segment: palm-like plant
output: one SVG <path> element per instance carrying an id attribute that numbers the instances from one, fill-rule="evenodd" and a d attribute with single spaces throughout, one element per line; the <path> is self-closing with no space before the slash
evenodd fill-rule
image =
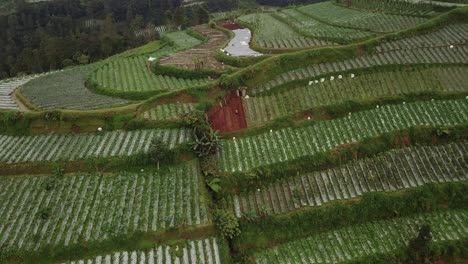
<path id="1" fill-rule="evenodd" d="M 191 145 L 192 149 L 194 150 L 198 157 L 204 157 L 216 153 L 217 149 L 222 146 L 221 145 L 219 136 L 219 132 L 212 129 L 211 128 L 207 129 L 197 129 L 196 127 L 194 135 L 194 141 Z"/>

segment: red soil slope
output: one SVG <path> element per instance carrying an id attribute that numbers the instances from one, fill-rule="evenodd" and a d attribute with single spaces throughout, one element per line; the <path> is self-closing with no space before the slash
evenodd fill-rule
<path id="1" fill-rule="evenodd" d="M 243 106 L 242 97 L 238 96 L 235 91 L 224 98 L 224 100 L 220 102 L 221 104 L 209 110 L 207 114 L 209 122 L 214 130 L 218 130 L 222 133 L 230 132 L 235 131 L 242 129 L 247 128 L 247 123 Z"/>

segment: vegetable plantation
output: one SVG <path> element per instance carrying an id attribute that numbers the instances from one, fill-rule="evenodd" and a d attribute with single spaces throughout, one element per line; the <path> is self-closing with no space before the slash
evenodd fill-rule
<path id="1" fill-rule="evenodd" d="M 209 225 L 211 221 L 208 210 L 208 202 L 204 197 L 197 162 L 190 162 L 162 171 L 158 171 L 118 173 L 109 175 L 89 174 L 84 173 L 64 176 L 16 176 L 0 178 L 0 234 L 0 246 L 6 251 L 27 250 L 39 250 L 44 247 L 65 246 L 88 241 L 100 241 L 119 236 L 126 236 L 138 231 L 151 232 L 184 226 Z"/>
<path id="2" fill-rule="evenodd" d="M 350 9 L 335 4 L 330 1 L 320 3 L 297 8 L 297 10 L 315 19 L 332 25 L 352 28 L 372 31 L 373 32 L 382 33 L 399 31 L 427 21 L 426 18 L 411 16 L 397 15 L 369 12 L 369 11 Z"/>
<path id="3" fill-rule="evenodd" d="M 264 48 L 280 49 L 295 48 L 300 48 L 320 46 L 336 45 L 336 43 L 322 39 L 307 38 L 297 32 L 291 27 L 275 18 L 272 14 L 264 13 L 258 13 L 242 16 L 238 18 L 240 22 L 246 23 L 254 30 L 254 42 Z"/>
<path id="4" fill-rule="evenodd" d="M 174 104 L 166 104 L 158 105 L 150 110 L 143 112 L 144 119 L 165 121 L 170 120 L 174 120 L 178 119 L 185 114 L 187 114 L 193 111 L 196 104 L 192 103 L 178 103 Z"/>
<path id="5" fill-rule="evenodd" d="M 191 139 L 191 130 L 187 129 L 155 129 L 151 130 L 118 131 L 84 134 L 55 134 L 24 136 L 18 136 L 0 135 L 0 163 L 19 163 L 45 161 L 69 161 L 85 159 L 95 157 L 103 158 L 129 156 L 148 151 L 152 139 L 156 137 L 162 139 L 171 149 L 181 144 L 188 143 Z"/>
<path id="6" fill-rule="evenodd" d="M 315 172 L 290 178 L 288 180 L 276 183 L 251 192 L 232 196 L 232 206 L 237 217 L 270 214 L 280 214 L 306 207 L 322 205 L 332 201 L 358 197 L 368 192 L 394 191 L 421 186 L 428 183 L 438 183 L 462 181 L 468 180 L 468 160 L 465 155 L 468 151 L 468 142 L 458 142 L 440 146 L 432 146 L 414 147 L 388 151 L 376 157 L 355 161 L 327 170 Z"/>
<path id="7" fill-rule="evenodd" d="M 459 100 L 427 101 L 378 107 L 373 110 L 363 111 L 351 114 L 347 117 L 317 122 L 316 124 L 297 128 L 287 128 L 263 133 L 258 135 L 223 141 L 221 150 L 218 155 L 218 165 L 221 171 L 229 172 L 244 171 L 258 167 L 272 164 L 292 161 L 298 158 L 331 151 L 338 146 L 376 137 L 382 134 L 396 132 L 418 126 L 428 126 L 432 127 L 458 125 L 468 122 L 468 99 L 457 99 Z"/>
<path id="8" fill-rule="evenodd" d="M 340 263 L 353 260 L 357 261 L 364 257 L 368 256 L 388 253 L 389 254 L 395 253 L 406 248 L 410 239 L 415 238 L 418 234 L 418 229 L 424 224 L 429 223 L 432 229 L 433 242 L 438 243 L 468 238 L 468 227 L 467 223 L 468 213 L 466 210 L 455 211 L 439 212 L 428 214 L 422 214 L 417 216 L 378 221 L 339 229 L 319 234 L 303 239 L 294 241 L 254 254 L 255 263 Z"/>
<path id="9" fill-rule="evenodd" d="M 255 94 L 267 91 L 275 87 L 295 80 L 308 79 L 315 82 L 322 81 L 321 77 L 329 75 L 332 73 L 340 74 L 354 70 L 363 70 L 378 66 L 393 65 L 428 64 L 459 64 L 468 63 L 468 48 L 464 46 L 457 46 L 452 48 L 446 47 L 441 47 L 401 50 L 397 50 L 365 56 L 337 62 L 328 62 L 315 64 L 283 73 L 254 89 L 253 93 Z"/>
<path id="10" fill-rule="evenodd" d="M 91 75 L 92 80 L 96 82 L 101 88 L 108 90 L 122 92 L 139 92 L 156 91 L 177 90 L 206 83 L 209 79 L 190 79 L 178 78 L 171 76 L 157 75 L 152 73 L 150 69 L 146 68 L 146 60 L 149 59 L 145 56 L 133 56 L 135 57 L 122 58 L 111 61 L 94 71 Z M 174 51 L 174 49 L 170 47 L 165 47 L 150 56 L 157 58 Z"/>
<path id="11" fill-rule="evenodd" d="M 375 12 L 382 12 L 392 14 L 404 15 L 417 16 L 427 16 L 433 14 L 433 5 L 429 3 L 425 3 L 421 2 L 417 3 L 413 3 L 409 1 L 382 0 L 379 1 L 369 0 L 353 0 L 349 7 L 353 8 L 362 9 Z M 348 3 L 344 0 L 338 0 L 337 2 L 342 5 L 346 7 Z"/>
<path id="12" fill-rule="evenodd" d="M 102 95 L 91 92 L 85 85 L 86 79 L 88 75 L 92 70 L 93 66 L 82 66 L 51 74 L 30 81 L 20 88 L 21 93 L 36 106 L 42 109 L 73 109 L 80 110 L 104 108 L 130 103 L 129 101 Z"/>
<path id="13" fill-rule="evenodd" d="M 33 77 L 24 77 L 26 78 L 22 78 L 2 81 L 0 83 L 0 109 L 17 110 L 19 110 L 19 106 L 17 105 L 15 101 L 12 97 L 13 92 L 20 86 L 23 85 L 33 79 Z"/>
<path id="14" fill-rule="evenodd" d="M 190 240 L 181 245 L 173 245 L 159 246 L 147 251 L 117 252 L 110 255 L 98 256 L 93 259 L 67 262 L 67 264 L 72 264 L 85 263 L 90 264 L 109 263 L 107 264 L 116 263 L 126 264 L 135 263 L 143 264 L 166 263 L 181 263 L 186 264 L 191 263 L 195 264 L 200 263 L 221 264 L 220 249 L 221 251 L 217 238 L 208 238 L 201 240 Z"/>
<path id="15" fill-rule="evenodd" d="M 460 66 L 439 67 L 406 69 L 387 71 L 365 72 L 352 78 L 350 74 L 329 76 L 322 82 L 310 81 L 307 85 L 291 88 L 287 90 L 283 89 L 279 90 L 274 89 L 269 91 L 270 95 L 251 96 L 244 100 L 249 125 L 253 126 L 261 124 L 283 116 L 318 107 L 343 103 L 349 101 L 362 101 L 389 97 L 422 93 L 455 93 L 468 91 L 468 83 L 465 78 L 468 74 L 468 68 Z"/>
<path id="16" fill-rule="evenodd" d="M 284 21 L 302 35 L 311 37 L 315 37 L 323 39 L 327 39 L 331 41 L 352 41 L 358 39 L 363 39 L 372 35 L 373 33 L 365 31 L 329 25 L 318 21 L 300 12 L 296 9 L 285 9 L 275 13 L 275 15 L 279 17 L 279 19 Z"/>

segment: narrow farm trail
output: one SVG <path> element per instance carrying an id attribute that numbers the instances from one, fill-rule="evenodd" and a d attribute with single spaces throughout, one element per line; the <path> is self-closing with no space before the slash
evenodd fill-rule
<path id="1" fill-rule="evenodd" d="M 224 46 L 224 44 L 227 40 L 227 36 L 222 32 L 212 28 L 208 24 L 193 27 L 194 30 L 207 38 L 207 41 L 193 48 L 183 51 L 164 56 L 159 62 L 160 65 L 174 65 L 186 69 L 195 70 L 198 64 L 201 64 L 201 68 L 214 70 L 218 71 L 222 71 L 226 69 L 226 66 L 216 60 L 215 56 L 217 50 Z"/>
<path id="2" fill-rule="evenodd" d="M 232 92 L 232 93 L 225 97 L 223 101 L 215 107 L 209 110 L 207 114 L 209 122 L 214 130 L 220 131 L 220 133 L 224 133 L 236 131 L 242 129 L 247 128 L 247 123 L 241 95 L 239 97 L 236 92 Z"/>

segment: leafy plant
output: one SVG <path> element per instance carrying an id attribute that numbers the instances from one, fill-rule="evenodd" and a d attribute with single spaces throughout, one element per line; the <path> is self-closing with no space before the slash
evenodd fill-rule
<path id="1" fill-rule="evenodd" d="M 217 228 L 219 229 L 224 237 L 228 239 L 232 239 L 240 235 L 239 223 L 237 218 L 236 217 L 231 211 L 225 210 L 216 210 L 214 213 L 214 217 Z"/>
<path id="2" fill-rule="evenodd" d="M 221 180 L 219 178 L 215 178 L 207 182 L 208 185 L 213 192 L 218 193 L 220 192 L 222 188 L 221 188 L 220 184 Z"/>
<path id="3" fill-rule="evenodd" d="M 170 149 L 168 145 L 161 139 L 156 137 L 151 140 L 148 156 L 152 162 L 156 163 L 159 170 L 159 164 L 162 162 L 170 163 L 174 161 L 176 156 L 174 151 Z"/>
<path id="4" fill-rule="evenodd" d="M 207 130 L 195 129 L 194 136 L 194 142 L 190 145 L 195 152 L 198 157 L 205 157 L 212 154 L 215 154 L 217 150 L 221 145 L 218 131 L 214 131 L 211 127 Z"/>

